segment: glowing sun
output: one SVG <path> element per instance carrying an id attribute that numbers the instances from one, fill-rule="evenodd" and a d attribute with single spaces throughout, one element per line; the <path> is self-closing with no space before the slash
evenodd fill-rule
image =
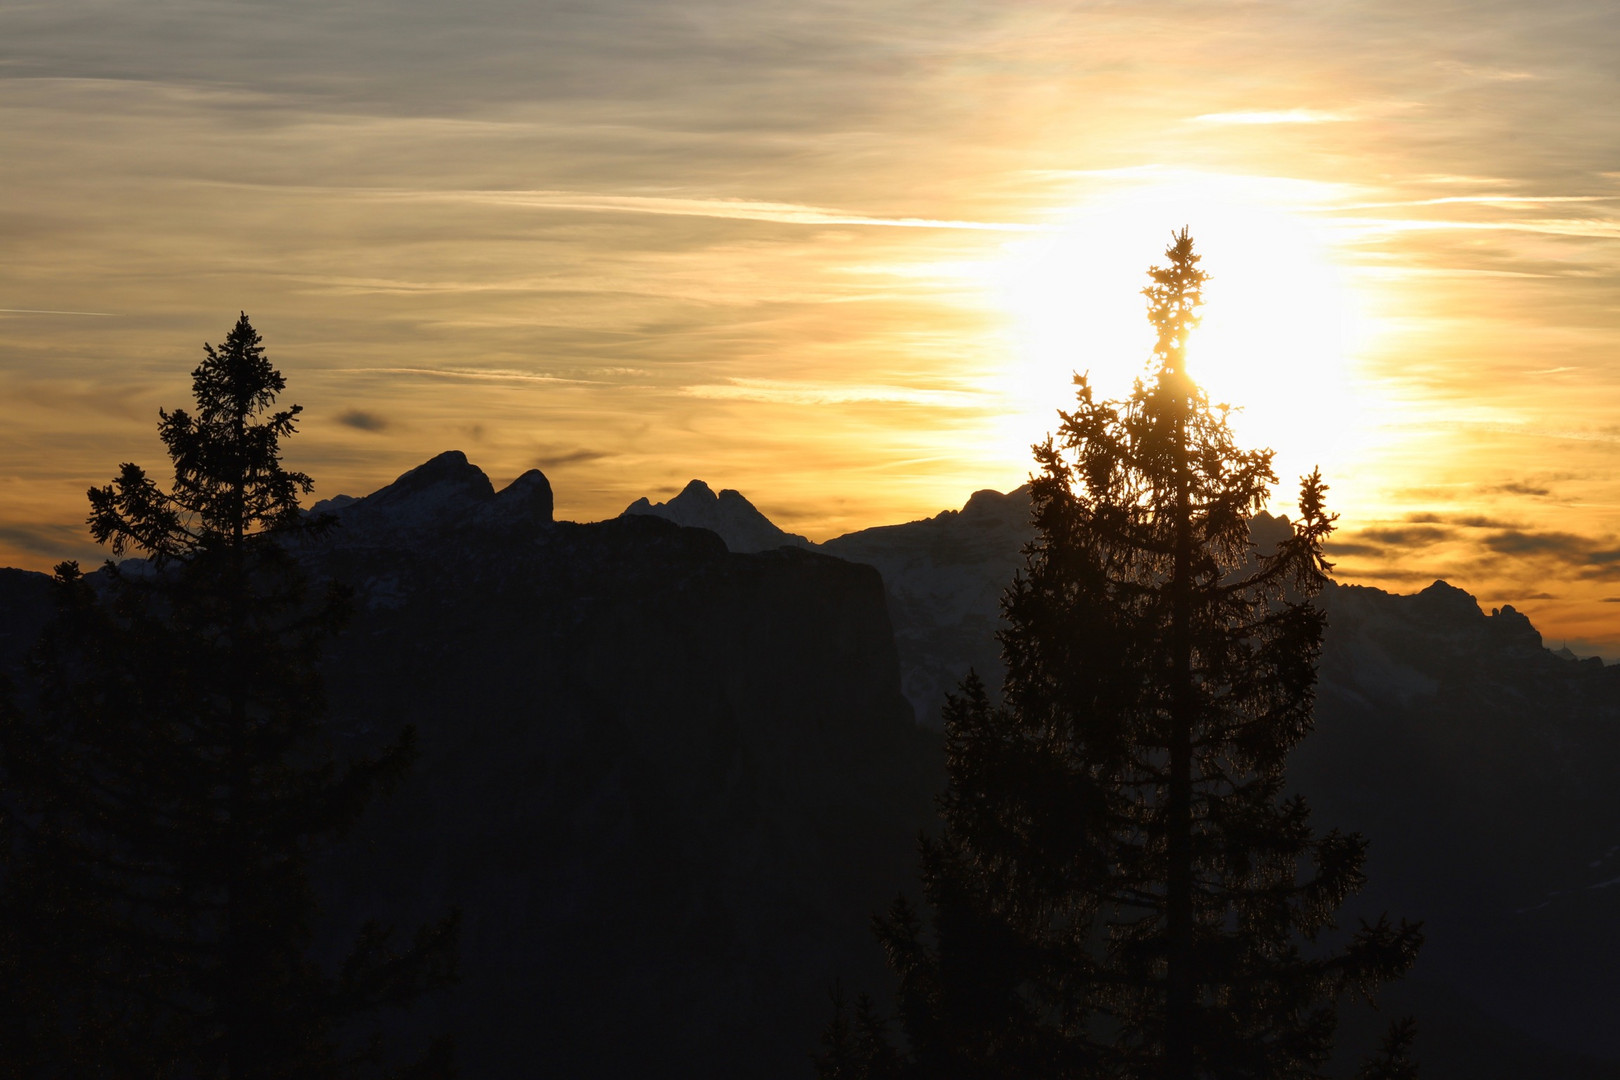
<path id="1" fill-rule="evenodd" d="M 1009 316 L 1016 357 L 1005 388 L 1012 402 L 1005 435 L 1026 446 L 1054 426 L 1054 410 L 1072 401 L 1071 374 L 1088 372 L 1102 396 L 1121 397 L 1145 371 L 1153 343 L 1141 290 L 1150 265 L 1161 265 L 1174 230 L 1189 227 L 1208 274 L 1202 323 L 1189 342 L 1189 368 L 1214 402 L 1231 404 L 1236 434 L 1245 445 L 1273 447 L 1286 499 L 1294 476 L 1319 463 L 1326 469 L 1353 449 L 1364 426 L 1352 368 L 1359 323 L 1354 295 L 1333 260 L 1328 238 L 1301 204 L 1301 193 L 1262 179 L 1184 174 L 1142 178 L 1079 206 L 1045 234 L 1010 245 L 990 276 L 999 307 Z"/>

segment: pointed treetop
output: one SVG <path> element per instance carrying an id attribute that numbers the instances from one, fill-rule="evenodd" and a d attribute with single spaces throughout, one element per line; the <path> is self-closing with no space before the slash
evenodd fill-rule
<path id="1" fill-rule="evenodd" d="M 262 348 L 262 338 L 243 311 L 227 338 L 217 346 L 204 342 L 205 359 L 193 372 L 193 391 L 199 419 L 207 425 L 251 415 L 267 409 L 285 388 L 285 377 L 271 365 Z"/>
<path id="2" fill-rule="evenodd" d="M 1153 283 L 1142 290 L 1148 301 L 1149 319 L 1158 333 L 1154 353 L 1161 380 L 1185 375 L 1185 353 L 1188 335 L 1199 323 L 1198 310 L 1202 303 L 1202 287 L 1210 276 L 1197 267 L 1202 257 L 1194 253 L 1194 244 L 1187 227 L 1182 228 L 1165 251 L 1169 266 L 1154 266 L 1148 271 Z"/>
<path id="3" fill-rule="evenodd" d="M 204 344 L 205 358 L 192 373 L 196 412 L 160 410 L 159 434 L 173 463 L 173 487 L 165 493 L 139 466 L 127 462 L 112 484 L 89 490 L 91 534 L 97 542 L 109 544 L 115 556 L 135 549 L 159 559 L 189 559 L 205 549 L 240 545 L 256 533 L 315 527 L 301 518 L 298 497 L 313 490 L 311 477 L 282 466 L 280 440 L 295 433 L 300 406 L 271 411 L 287 380 L 266 358 L 259 335 L 243 312 L 225 340 L 218 345 Z"/>

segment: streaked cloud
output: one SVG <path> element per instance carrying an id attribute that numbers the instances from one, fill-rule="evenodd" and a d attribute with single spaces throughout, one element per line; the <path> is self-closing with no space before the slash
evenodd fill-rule
<path id="1" fill-rule="evenodd" d="M 38 557 L 47 564 L 69 558 L 94 559 L 98 553 L 105 554 L 104 549 L 100 549 L 91 544 L 82 523 L 36 523 L 0 525 L 0 543 Z"/>
<path id="2" fill-rule="evenodd" d="M 602 213 L 622 213 L 689 216 L 798 225 L 831 226 L 861 226 L 932 229 L 954 229 L 999 232 L 1026 232 L 1043 230 L 1040 224 L 971 221 L 910 217 L 873 216 L 820 207 L 743 200 L 597 194 L 562 191 L 485 191 L 421 191 L 402 193 L 384 191 L 367 193 L 375 197 L 413 201 L 463 202 L 486 205 Z"/>
<path id="3" fill-rule="evenodd" d="M 515 370 L 458 368 L 401 367 L 332 368 L 332 373 L 371 377 L 393 377 L 426 379 L 465 380 L 488 382 L 504 382 L 508 381 L 564 384 L 588 381 L 561 377 L 545 373 Z"/>
<path id="4" fill-rule="evenodd" d="M 1196 123 L 1222 125 L 1271 125 L 1336 123 L 1350 121 L 1353 117 L 1344 113 L 1298 108 L 1284 110 L 1258 111 L 1238 111 L 1202 114 L 1191 118 Z"/>
<path id="5" fill-rule="evenodd" d="M 74 316 L 103 317 L 118 317 L 115 313 L 78 311 L 6 308 L 0 308 L 0 314 L 41 315 Z"/>
<path id="6" fill-rule="evenodd" d="M 534 460 L 535 467 L 542 469 L 555 469 L 559 467 L 600 461 L 613 455 L 602 451 L 579 447 L 551 449 L 536 456 Z"/>
<path id="7" fill-rule="evenodd" d="M 1363 235 L 1409 233 L 1427 231 L 1456 231 L 1513 232 L 1579 238 L 1606 239 L 1620 239 L 1620 221 L 1589 219 L 1540 219 L 1489 221 L 1467 221 L 1434 219 L 1359 218 L 1339 218 L 1340 225 Z"/>
<path id="8" fill-rule="evenodd" d="M 1608 195 L 1552 196 L 1522 196 L 1491 194 L 1463 196 L 1451 196 L 1390 202 L 1349 203 L 1331 208 L 1342 211 L 1416 206 L 1469 205 L 1500 207 L 1532 206 L 1565 203 L 1620 203 L 1620 193 Z"/>
<path id="9" fill-rule="evenodd" d="M 1494 81 L 1518 82 L 1540 78 L 1535 73 L 1527 71 L 1495 68 L 1486 66 L 1472 65 L 1455 61 L 1448 60 L 1438 62 L 1438 66 L 1444 69 L 1470 78 Z"/>
<path id="10" fill-rule="evenodd" d="M 841 405 L 865 403 L 903 404 L 950 409 L 991 409 L 998 404 L 993 395 L 967 390 L 943 390 L 898 386 L 865 385 L 839 382 L 794 382 L 764 379 L 735 379 L 724 383 L 682 387 L 679 392 L 685 396 L 730 401 L 750 401 L 800 405 Z"/>

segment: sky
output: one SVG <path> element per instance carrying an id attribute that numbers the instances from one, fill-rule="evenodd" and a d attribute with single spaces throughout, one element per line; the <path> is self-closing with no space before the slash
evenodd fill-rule
<path id="1" fill-rule="evenodd" d="M 0 26 L 0 564 L 44 569 L 61 558 L 99 559 L 84 530 L 84 491 L 132 459 L 162 474 L 156 410 L 189 405 L 189 371 L 245 310 L 305 413 L 286 460 L 316 477 L 318 496 L 367 493 L 444 449 L 462 449 L 500 486 L 532 466 L 549 475 L 564 519 L 612 517 L 637 497 L 667 498 L 693 477 L 740 490 L 782 527 L 819 539 L 959 507 L 974 489 L 1017 487 L 1076 370 L 1123 394 L 1148 359 L 1141 287 L 1175 228 L 1190 227 L 1212 278 L 1193 369 L 1250 444 L 1275 448 L 1285 513 L 1295 476 L 1320 464 L 1341 526 L 1333 549 L 1340 580 L 1411 592 L 1438 578 L 1528 613 L 1551 645 L 1620 657 L 1620 63 L 1620 7 L 1591 0 L 1504 3 L 851 0 L 464 0 L 7 0 Z"/>

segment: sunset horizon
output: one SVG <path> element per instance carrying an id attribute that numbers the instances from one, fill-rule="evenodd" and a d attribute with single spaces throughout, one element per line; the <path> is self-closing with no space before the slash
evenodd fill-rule
<path id="1" fill-rule="evenodd" d="M 123 461 L 150 459 L 155 410 L 183 403 L 189 370 L 241 310 L 252 316 L 305 412 L 292 454 L 325 495 L 371 491 L 437 451 L 460 447 L 499 480 L 538 466 L 555 480 L 561 514 L 592 521 L 697 478 L 742 491 L 785 527 L 818 539 L 958 507 L 973 489 L 1018 487 L 1077 370 L 1117 395 L 1143 367 L 1141 285 L 1172 231 L 1189 225 L 1213 277 L 1194 360 L 1213 397 L 1237 405 L 1240 437 L 1276 449 L 1282 512 L 1298 475 L 1320 464 L 1339 520 L 1338 579 L 1406 592 L 1437 578 L 1527 612 L 1550 640 L 1620 658 L 1620 478 L 1615 474 L 1620 183 L 1610 112 L 1573 106 L 1613 96 L 1615 20 L 1579 3 L 1532 22 L 1508 7 L 1482 9 L 1463 37 L 1425 38 L 1443 22 L 1390 4 L 1179 9 L 890 5 L 905 34 L 849 5 L 647 8 L 625 3 L 538 20 L 494 8 L 449 34 L 430 11 L 376 23 L 362 5 L 337 5 L 326 23 L 251 7 L 217 18 L 165 3 L 134 13 L 74 4 L 8 10 L 0 88 L 10 235 L 0 283 L 0 563 L 35 568 L 87 553 L 82 492 Z"/>
<path id="2" fill-rule="evenodd" d="M 12 0 L 0 22 L 0 1074 L 637 1080 L 1275 1080 L 1620 1080 L 1620 149 L 1620 4 L 1345 0 Z"/>

